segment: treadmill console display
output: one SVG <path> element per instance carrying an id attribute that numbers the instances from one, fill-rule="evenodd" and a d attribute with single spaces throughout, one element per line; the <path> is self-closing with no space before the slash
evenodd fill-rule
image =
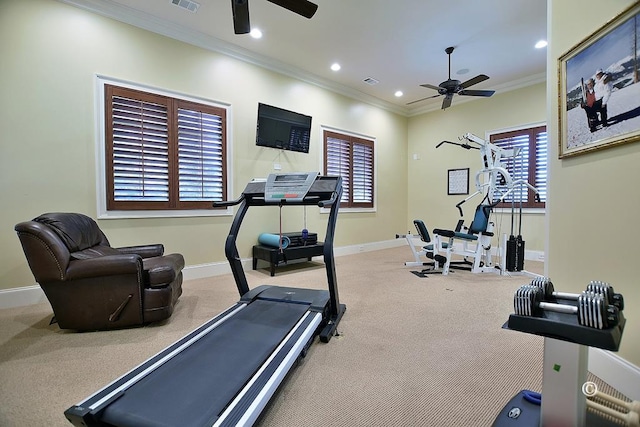
<path id="1" fill-rule="evenodd" d="M 278 203 L 283 200 L 291 202 L 301 202 L 304 198 L 319 174 L 318 172 L 310 172 L 306 173 L 286 173 L 270 174 L 266 180 L 264 192 L 265 202 L 270 203 Z"/>

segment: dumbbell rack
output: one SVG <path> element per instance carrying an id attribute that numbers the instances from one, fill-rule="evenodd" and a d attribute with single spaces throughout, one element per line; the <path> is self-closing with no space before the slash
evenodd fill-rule
<path id="1" fill-rule="evenodd" d="M 599 417 L 594 413 L 586 411 L 585 397 L 578 393 L 582 385 L 586 380 L 588 364 L 588 347 L 594 347 L 617 352 L 619 348 L 626 320 L 620 310 L 618 325 L 608 329 L 596 329 L 580 325 L 576 315 L 549 311 L 544 311 L 543 317 L 531 317 L 512 314 L 502 328 L 532 334 L 545 337 L 544 345 L 543 376 L 543 406 L 533 404 L 520 392 L 507 403 L 494 422 L 493 427 L 534 427 L 551 425 L 560 426 L 620 426 Z M 577 301 L 557 298 L 556 303 L 577 306 Z M 519 415 L 513 419 L 513 409 L 518 407 Z"/>

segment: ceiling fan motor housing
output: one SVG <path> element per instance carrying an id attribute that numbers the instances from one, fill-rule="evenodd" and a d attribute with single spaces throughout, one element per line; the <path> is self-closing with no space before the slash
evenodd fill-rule
<path id="1" fill-rule="evenodd" d="M 458 80 L 454 80 L 450 79 L 440 83 L 438 91 L 440 95 L 445 95 L 449 93 L 456 93 L 459 91 L 459 87 L 461 82 Z"/>

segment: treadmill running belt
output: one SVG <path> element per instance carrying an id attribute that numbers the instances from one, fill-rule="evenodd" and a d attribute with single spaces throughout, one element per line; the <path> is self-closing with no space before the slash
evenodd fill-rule
<path id="1" fill-rule="evenodd" d="M 123 395 L 106 408 L 101 421 L 118 426 L 200 426 L 213 424 L 230 401 L 275 349 L 307 310 L 308 305 L 255 300 L 231 318 L 125 391 Z"/>

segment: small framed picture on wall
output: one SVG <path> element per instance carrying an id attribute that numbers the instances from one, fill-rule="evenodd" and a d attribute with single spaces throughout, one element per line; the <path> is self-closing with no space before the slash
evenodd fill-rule
<path id="1" fill-rule="evenodd" d="M 448 169 L 448 195 L 465 195 L 469 194 L 469 168 L 462 168 L 458 169 Z"/>

